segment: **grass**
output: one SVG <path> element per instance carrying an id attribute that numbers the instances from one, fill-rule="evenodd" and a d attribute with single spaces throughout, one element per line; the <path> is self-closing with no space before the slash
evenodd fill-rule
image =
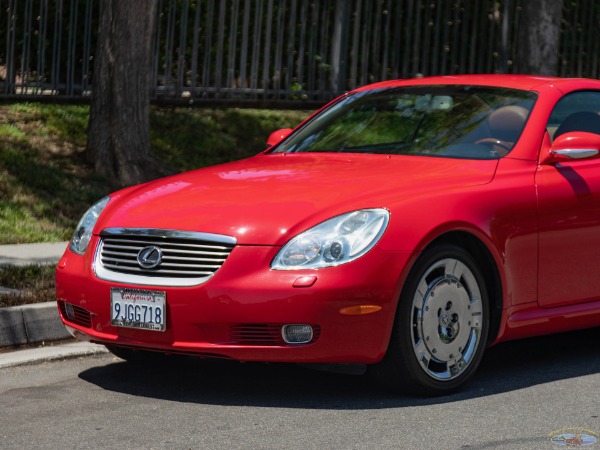
<path id="1" fill-rule="evenodd" d="M 33 104 L 0 105 L 0 244 L 67 240 L 81 213 L 92 203 L 111 189 L 110 183 L 97 176 L 86 163 L 83 152 L 86 140 L 85 131 L 87 126 L 88 108 L 84 106 L 68 106 Z"/>
<path id="2" fill-rule="evenodd" d="M 0 104 L 0 244 L 11 244 L 68 240 L 81 215 L 92 203 L 117 188 L 111 182 L 97 175 L 85 159 L 86 132 L 89 112 L 88 106 L 73 106 L 26 103 L 13 104 Z M 248 109 L 212 109 L 154 108 L 151 113 L 151 143 L 153 151 L 173 170 L 182 171 L 248 157 L 263 151 L 267 137 L 273 130 L 295 126 L 308 115 L 308 111 L 279 111 Z M 0 307 L 54 300 L 54 267 L 50 266 L 0 267 L 0 285 L 21 291 L 20 295 L 0 295 Z"/>

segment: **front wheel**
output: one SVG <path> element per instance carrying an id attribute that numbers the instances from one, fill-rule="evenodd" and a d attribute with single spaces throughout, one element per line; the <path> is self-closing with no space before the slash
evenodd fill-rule
<path id="1" fill-rule="evenodd" d="M 476 263 L 469 253 L 453 245 L 443 245 L 425 251 L 417 261 L 409 276 L 400 298 L 390 343 L 385 358 L 371 370 L 376 378 L 387 387 L 397 391 L 427 395 L 443 395 L 455 390 L 472 376 L 480 362 L 486 345 L 489 326 L 489 313 L 488 298 L 485 283 Z"/>

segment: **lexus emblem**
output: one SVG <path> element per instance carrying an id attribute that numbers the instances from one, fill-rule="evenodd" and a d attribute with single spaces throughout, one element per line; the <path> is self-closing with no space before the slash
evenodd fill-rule
<path id="1" fill-rule="evenodd" d="M 142 269 L 153 269 L 159 266 L 162 261 L 163 254 L 160 248 L 155 246 L 149 246 L 145 247 L 139 251 L 137 257 L 137 261 L 139 265 Z"/>

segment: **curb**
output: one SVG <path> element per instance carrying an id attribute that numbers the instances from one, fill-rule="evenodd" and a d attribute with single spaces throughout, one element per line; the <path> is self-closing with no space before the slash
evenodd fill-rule
<path id="1" fill-rule="evenodd" d="M 85 342 L 78 342 L 53 346 L 44 344 L 71 338 L 59 317 L 56 300 L 44 303 L 23 305 L 14 307 L 0 308 L 0 350 L 6 349 L 0 355 L 0 368 L 9 367 L 41 362 L 106 353 L 106 348 L 102 346 Z M 28 244 L 0 245 L 0 271 L 4 266 L 46 264 L 56 264 L 67 247 L 69 241 L 59 242 Z M 19 349 L 11 352 L 11 347 L 39 345 L 43 346 L 36 348 Z M 13 293 L 16 290 L 0 287 L 0 294 Z"/>
<path id="2" fill-rule="evenodd" d="M 72 338 L 60 319 L 56 301 L 5 308 L 0 308 L 0 348 L 35 344 L 44 346 L 14 351 L 0 352 L 0 369 L 25 365 L 79 357 L 105 354 L 109 352 L 104 346 L 81 341 L 51 346 L 44 343 L 63 340 Z"/>
<path id="3" fill-rule="evenodd" d="M 15 346 L 40 343 L 47 341 L 67 339 L 71 337 L 59 318 L 58 310 L 56 301 L 5 308 L 0 308 L 0 347 Z"/>

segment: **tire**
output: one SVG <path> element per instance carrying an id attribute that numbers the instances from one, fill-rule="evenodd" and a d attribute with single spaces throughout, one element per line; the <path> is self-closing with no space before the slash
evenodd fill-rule
<path id="1" fill-rule="evenodd" d="M 381 362 L 371 367 L 371 372 L 380 383 L 393 391 L 417 395 L 435 396 L 448 394 L 456 390 L 472 377 L 480 363 L 487 343 L 489 327 L 489 301 L 484 279 L 475 261 L 469 253 L 459 247 L 447 244 L 434 247 L 425 251 L 416 262 L 401 293 L 388 349 L 384 358 Z"/>

